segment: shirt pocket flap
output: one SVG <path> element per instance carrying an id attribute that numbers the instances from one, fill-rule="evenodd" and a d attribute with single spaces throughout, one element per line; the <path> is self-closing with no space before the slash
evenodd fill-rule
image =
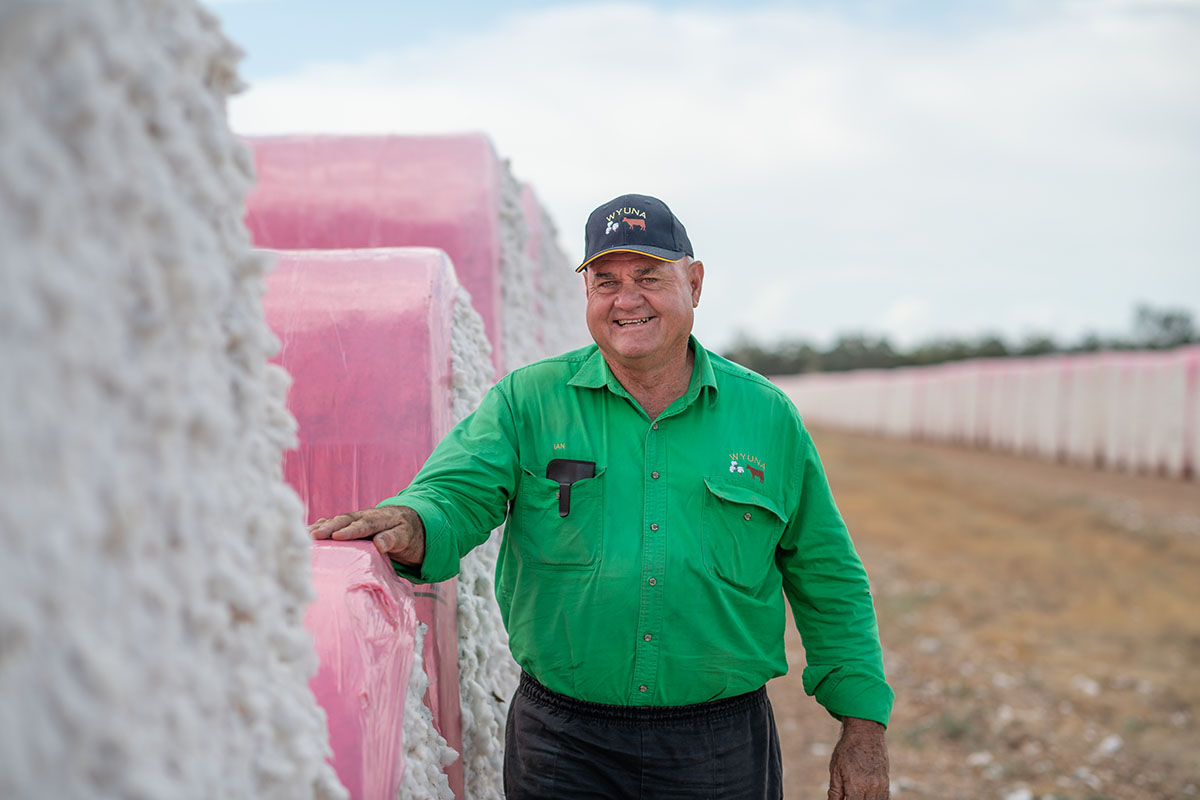
<path id="1" fill-rule="evenodd" d="M 777 501 L 773 498 L 753 488 L 732 480 L 715 477 L 705 477 L 704 481 L 709 491 L 716 496 L 727 501 L 742 504 L 752 505 L 770 512 L 781 522 L 787 524 L 788 518 Z"/>
<path id="2" fill-rule="evenodd" d="M 531 465 L 522 464 L 521 469 L 533 482 L 556 488 L 559 486 L 558 482 L 546 477 L 547 463 Z M 573 486 L 585 484 L 602 476 L 606 470 L 606 466 L 596 463 L 594 476 L 577 481 Z"/>

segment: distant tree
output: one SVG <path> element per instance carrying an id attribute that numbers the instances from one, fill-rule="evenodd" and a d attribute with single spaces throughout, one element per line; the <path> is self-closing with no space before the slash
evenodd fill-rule
<path id="1" fill-rule="evenodd" d="M 1035 356 L 1044 355 L 1057 352 L 1062 352 L 1062 350 L 1050 336 L 1034 334 L 1028 337 L 1017 351 L 1017 354 L 1021 356 Z"/>
<path id="2" fill-rule="evenodd" d="M 820 356 L 821 369 L 825 371 L 845 371 L 857 369 L 886 368 L 897 366 L 903 361 L 885 337 L 871 337 L 861 334 L 843 334 L 838 338 L 833 347 Z"/>
<path id="3" fill-rule="evenodd" d="M 762 345 L 743 332 L 736 334 L 733 344 L 723 355 L 766 376 L 821 371 L 841 371 L 889 368 L 907 365 L 928 365 L 974 358 L 992 358 L 1018 355 L 1031 356 L 1067 352 L 1091 352 L 1108 349 L 1165 349 L 1200 341 L 1200 335 L 1188 310 L 1177 308 L 1156 308 L 1147 304 L 1140 304 L 1135 308 L 1132 337 L 1103 337 L 1093 332 L 1087 333 L 1075 345 L 1064 346 L 1045 334 L 1030 335 L 1020 345 L 1011 346 L 996 334 L 987 334 L 974 340 L 950 337 L 935 338 L 920 344 L 905 352 L 896 351 L 885 337 L 859 333 L 842 333 L 830 348 L 822 350 L 798 338 L 784 339 L 773 345 Z"/>
<path id="4" fill-rule="evenodd" d="M 1068 349 L 1073 352 L 1095 352 L 1106 349 L 1113 349 L 1114 346 L 1112 340 L 1106 340 L 1094 332 L 1089 332 L 1074 346 Z"/>
<path id="5" fill-rule="evenodd" d="M 1134 346 L 1154 349 L 1166 349 L 1200 341 L 1190 312 L 1181 308 L 1156 308 L 1144 303 L 1137 306 L 1134 313 Z"/>
<path id="6" fill-rule="evenodd" d="M 788 339 L 770 347 L 764 347 L 744 332 L 739 332 L 735 337 L 733 345 L 724 352 L 725 357 L 759 373 L 765 375 L 782 375 L 821 371 L 821 353 L 807 342 L 797 339 Z"/>
<path id="7" fill-rule="evenodd" d="M 977 355 L 977 349 L 968 342 L 962 340 L 947 338 L 938 338 L 917 346 L 905 359 L 910 363 L 916 365 L 927 365 L 967 359 Z"/>
<path id="8" fill-rule="evenodd" d="M 976 347 L 976 356 L 985 358 L 994 357 L 1004 357 L 1010 355 L 1009 349 L 1002 339 L 995 335 L 988 335 L 980 339 Z"/>

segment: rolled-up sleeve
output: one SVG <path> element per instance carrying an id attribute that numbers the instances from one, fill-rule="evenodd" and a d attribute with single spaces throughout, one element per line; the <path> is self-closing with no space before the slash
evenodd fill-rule
<path id="1" fill-rule="evenodd" d="M 491 531 L 503 522 L 519 476 L 518 441 L 510 405 L 505 394 L 506 382 L 502 380 L 488 392 L 478 409 L 455 426 L 439 444 L 408 487 L 396 495 L 381 502 L 380 506 L 409 506 L 420 516 L 425 530 L 425 558 L 419 570 L 392 562 L 398 574 L 415 583 L 443 582 L 459 573 L 460 559 L 472 549 L 486 541 Z"/>
<path id="2" fill-rule="evenodd" d="M 805 649 L 807 664 L 803 673 L 803 688 L 836 718 L 848 716 L 874 720 L 888 725 L 895 695 L 885 678 L 877 623 L 868 578 L 833 497 L 814 443 L 806 430 L 802 434 L 798 461 L 800 488 L 798 505 L 776 553 L 785 591 Z"/>

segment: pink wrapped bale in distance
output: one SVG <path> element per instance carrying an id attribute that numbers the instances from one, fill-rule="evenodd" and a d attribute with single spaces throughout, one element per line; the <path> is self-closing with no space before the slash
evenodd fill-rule
<path id="1" fill-rule="evenodd" d="M 1194 480 L 1200 480 L 1200 346 L 1182 348 L 1178 353 L 1181 363 L 1184 387 L 1183 418 L 1183 443 L 1180 467 L 1181 473 L 1189 476 Z"/>
<path id="2" fill-rule="evenodd" d="M 955 442 L 1087 466 L 1200 478 L 1200 347 L 1192 346 L 1169 351 L 1119 352 L 976 360 L 925 367 L 772 377 L 810 421 L 878 434 Z"/>
<path id="3" fill-rule="evenodd" d="M 298 136 L 247 138 L 255 159 L 257 184 L 247 199 L 246 223 L 256 246 L 275 249 L 325 249 L 403 247 L 435 247 L 445 251 L 484 322 L 497 369 L 504 363 L 501 276 L 501 164 L 488 138 L 480 133 L 467 135 L 412 137 L 390 136 Z"/>
<path id="4" fill-rule="evenodd" d="M 1133 365 L 1132 434 L 1131 463 L 1137 471 L 1151 473 L 1166 472 L 1168 440 L 1180 441 L 1182 437 L 1182 415 L 1183 387 L 1181 381 L 1175 381 L 1177 361 L 1170 352 L 1139 353 Z"/>
<path id="5" fill-rule="evenodd" d="M 1104 357 L 1096 354 L 1075 355 L 1065 361 L 1065 377 L 1066 431 L 1065 450 L 1068 460 L 1077 465 L 1091 467 L 1102 464 L 1104 451 L 1103 442 L 1104 425 L 1108 415 L 1107 406 L 1108 396 L 1102 389 L 1104 382 Z"/>
<path id="6" fill-rule="evenodd" d="M 287 403 L 299 426 L 299 448 L 285 453 L 284 476 L 305 501 L 309 522 L 349 510 L 370 507 L 405 487 L 452 424 L 451 335 L 457 280 L 444 252 L 425 248 L 277 252 L 278 266 L 268 277 L 264 305 L 267 322 L 282 344 L 277 359 L 294 378 Z M 422 654 L 430 681 L 429 702 L 438 732 L 461 753 L 455 581 L 421 587 L 415 596 L 416 617 L 430 627 Z M 462 792 L 461 760 L 446 770 L 453 790 Z M 335 656 L 339 641 L 316 641 L 322 660 Z M 314 550 L 314 570 L 321 572 L 327 549 Z M 334 763 L 339 772 L 359 766 Z M 410 594 L 411 585 L 395 577 Z M 400 726 L 402 714 L 391 721 Z"/>
<path id="7" fill-rule="evenodd" d="M 1115 352 L 1104 354 L 1102 358 L 1103 379 L 1102 390 L 1108 397 L 1103 437 L 1104 451 L 1104 464 L 1106 468 L 1132 470 L 1134 466 L 1134 374 L 1136 354 Z"/>

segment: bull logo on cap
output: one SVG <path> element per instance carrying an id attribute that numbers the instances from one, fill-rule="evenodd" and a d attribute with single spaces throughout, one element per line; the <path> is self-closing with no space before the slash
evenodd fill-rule
<path id="1" fill-rule="evenodd" d="M 646 223 L 644 219 L 639 219 L 626 217 L 621 220 L 628 224 L 630 230 L 637 228 L 639 228 L 644 231 L 646 230 Z"/>

